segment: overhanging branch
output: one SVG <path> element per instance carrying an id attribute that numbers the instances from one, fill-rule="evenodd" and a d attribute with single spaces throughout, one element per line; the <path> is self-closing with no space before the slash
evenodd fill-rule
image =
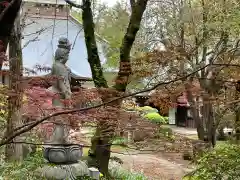
<path id="1" fill-rule="evenodd" d="M 69 0 L 65 0 L 65 2 L 71 6 L 79 9 L 83 9 L 83 5 L 80 5 L 73 2 Z"/>
<path id="2" fill-rule="evenodd" d="M 98 105 L 85 108 L 76 109 L 58 112 L 50 114 L 50 115 L 38 120 L 32 124 L 28 125 L 30 126 L 25 126 L 19 127 L 14 130 L 13 134 L 7 137 L 5 136 L 0 143 L 0 147 L 10 142 L 16 137 L 24 133 L 29 131 L 41 123 L 53 117 L 65 114 L 75 113 L 77 112 L 86 111 L 92 109 L 101 107 L 112 103 L 122 99 L 134 96 L 138 94 L 151 91 L 159 87 L 160 86 L 167 85 L 183 79 L 185 79 L 202 70 L 209 66 L 211 64 L 208 64 L 191 73 L 183 77 L 180 77 L 170 81 L 159 83 L 151 88 L 146 89 L 144 90 L 129 94 L 119 97 Z M 17 129 L 19 130 L 16 130 Z"/>

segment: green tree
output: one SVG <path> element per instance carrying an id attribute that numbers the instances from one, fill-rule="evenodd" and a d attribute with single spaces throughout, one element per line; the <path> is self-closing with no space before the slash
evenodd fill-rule
<path id="1" fill-rule="evenodd" d="M 118 74 L 116 78 L 115 84 L 110 92 L 106 93 L 102 93 L 102 100 L 105 102 L 110 100 L 115 97 L 118 97 L 120 94 L 125 93 L 127 86 L 129 82 L 129 78 L 132 72 L 131 65 L 131 58 L 130 54 L 135 38 L 140 27 L 142 17 L 147 5 L 148 0 L 136 0 L 138 1 L 131 0 L 131 13 L 128 24 L 127 29 L 124 35 L 121 43 L 119 56 L 119 69 Z M 82 20 L 84 28 L 85 37 L 85 41 L 87 49 L 88 55 L 88 61 L 90 65 L 95 86 L 99 88 L 101 87 L 106 88 L 108 87 L 107 83 L 103 75 L 95 38 L 94 23 L 90 0 L 84 0 L 82 5 L 77 5 L 70 1 L 65 1 L 69 3 L 69 4 L 82 9 Z M 95 134 L 92 140 L 92 146 L 90 151 L 90 155 L 96 159 L 97 165 L 101 172 L 108 176 L 108 165 L 110 156 L 111 148 L 111 140 L 114 134 L 114 130 L 116 126 L 117 121 L 110 123 L 105 119 L 99 121 Z M 119 109 L 122 101 L 118 101 L 104 107 L 110 106 Z M 117 111 L 112 113 L 118 113 Z"/>
<path id="2" fill-rule="evenodd" d="M 236 74 L 238 74 L 237 66 L 239 65 L 239 38 L 239 26 L 236 22 L 240 18 L 239 14 L 236 10 L 239 6 L 239 2 L 235 0 L 225 0 L 219 1 L 213 0 L 209 1 L 203 0 L 183 0 L 173 1 L 169 0 L 162 2 L 151 2 L 148 7 L 145 17 L 149 17 L 153 23 L 146 23 L 145 29 L 156 26 L 157 32 L 154 32 L 154 37 L 147 36 L 146 40 L 151 44 L 147 52 L 142 53 L 142 55 L 135 60 L 138 64 L 138 72 L 147 71 L 146 76 L 150 78 L 153 84 L 157 84 L 163 82 L 167 79 L 173 79 L 191 73 L 191 77 L 181 79 L 185 86 L 191 106 L 193 117 L 197 124 L 198 134 L 200 139 L 204 139 L 204 127 L 208 133 L 208 139 L 215 144 L 215 133 L 216 127 L 215 114 L 216 108 L 214 107 L 219 99 L 223 98 L 222 88 L 226 81 L 237 78 Z M 200 97 L 203 99 L 204 112 L 203 116 L 205 124 L 202 123 L 197 109 L 199 102 L 194 97 L 192 90 L 196 81 L 200 83 L 201 93 Z M 159 45 L 164 46 L 165 50 L 159 50 Z M 200 68 L 201 70 L 198 74 L 193 72 Z M 227 103 L 221 101 L 227 108 Z"/>
<path id="3" fill-rule="evenodd" d="M 98 34 L 109 42 L 108 48 L 106 54 L 107 52 L 107 58 L 106 67 L 115 68 L 117 68 L 119 64 L 119 49 L 121 45 L 123 37 L 124 37 L 130 16 L 129 12 L 118 2 L 112 7 L 108 7 L 103 11 L 102 11 L 99 19 L 96 23 L 95 28 L 95 30 Z"/>

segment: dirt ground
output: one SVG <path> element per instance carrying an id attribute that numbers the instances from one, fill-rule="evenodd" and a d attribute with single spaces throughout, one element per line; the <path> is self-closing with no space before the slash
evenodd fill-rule
<path id="1" fill-rule="evenodd" d="M 184 175 L 188 172 L 192 170 L 193 168 L 190 161 L 183 160 L 182 155 L 186 144 L 182 137 L 177 134 L 174 141 L 170 141 L 164 137 L 160 137 L 156 139 L 149 139 L 132 145 L 130 149 L 124 149 L 120 148 L 112 149 L 112 154 L 110 155 L 120 158 L 123 162 L 122 167 L 130 171 L 142 173 L 151 180 L 181 180 Z M 81 133 L 82 139 L 85 137 L 88 132 L 85 130 L 83 134 Z"/>
<path id="2" fill-rule="evenodd" d="M 140 172 L 142 173 L 151 180 L 181 180 L 182 178 L 189 170 L 186 166 L 187 165 L 177 163 L 173 161 L 169 160 L 162 156 L 158 154 L 157 155 L 149 154 L 140 154 L 130 155 L 124 154 L 126 155 L 120 154 L 114 154 L 113 152 L 113 155 L 120 158 L 123 162 L 123 167 L 131 171 L 136 172 Z"/>

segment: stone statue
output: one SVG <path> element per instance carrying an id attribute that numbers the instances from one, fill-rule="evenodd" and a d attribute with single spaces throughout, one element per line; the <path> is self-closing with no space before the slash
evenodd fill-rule
<path id="1" fill-rule="evenodd" d="M 69 43 L 68 39 L 64 38 L 60 38 L 59 41 L 58 47 L 55 53 L 55 62 L 53 63 L 51 75 L 56 76 L 57 78 L 56 82 L 54 83 L 52 87 L 51 87 L 53 91 L 60 94 L 60 99 L 70 99 L 71 97 L 71 88 L 70 90 L 71 75 L 70 77 L 71 70 L 65 65 L 68 60 L 70 51 L 71 44 Z M 53 103 L 55 103 L 52 105 L 59 106 L 63 106 L 58 102 L 54 101 Z"/>
<path id="2" fill-rule="evenodd" d="M 99 175 L 95 178 L 93 175 L 93 170 L 88 168 L 85 162 L 79 161 L 82 155 L 82 147 L 79 145 L 75 145 L 68 143 L 69 129 L 62 124 L 61 121 L 65 124 L 68 123 L 67 119 L 63 119 L 58 116 L 54 118 L 56 118 L 57 122 L 54 126 L 54 131 L 49 143 L 49 145 L 45 145 L 43 149 L 43 156 L 47 161 L 56 165 L 56 167 L 47 164 L 43 167 L 37 169 L 36 174 L 47 179 L 58 179 L 67 180 L 65 179 L 74 180 L 79 176 L 83 176 L 85 175 L 93 177 L 93 179 L 99 179 Z M 59 97 L 52 100 L 52 105 L 56 107 L 64 108 L 66 106 L 60 101 L 62 100 L 71 98 L 70 79 L 70 70 L 65 64 L 67 61 L 69 56 L 71 44 L 67 38 L 60 38 L 58 42 L 58 47 L 55 54 L 55 61 L 52 67 L 52 75 L 57 77 L 56 81 L 50 89 L 55 93 L 59 94 Z M 94 170 L 95 171 L 99 173 L 98 170 Z"/>
<path id="3" fill-rule="evenodd" d="M 53 63 L 51 75 L 55 77 L 56 77 L 56 79 L 53 85 L 50 89 L 52 91 L 58 95 L 58 98 L 54 98 L 52 101 L 52 104 L 54 107 L 65 108 L 64 104 L 60 101 L 63 100 L 72 98 L 71 97 L 71 90 L 70 86 L 71 78 L 70 74 L 71 72 L 69 68 L 65 65 L 68 60 L 70 51 L 71 45 L 68 39 L 66 38 L 60 38 L 58 42 L 58 47 L 55 53 L 55 62 Z M 55 129 L 51 138 L 51 143 L 60 144 L 65 144 L 67 143 L 68 131 L 69 128 L 60 124 L 55 124 Z M 56 117 L 59 123 L 59 120 L 63 125 L 63 123 L 67 124 L 66 120 L 59 118 L 61 117 Z"/>
<path id="4" fill-rule="evenodd" d="M 82 154 L 82 148 L 75 145 L 71 146 L 68 142 L 68 137 L 70 128 L 65 124 L 69 124 L 68 123 L 67 119 L 63 119 L 60 115 L 55 117 L 55 122 L 53 134 L 48 143 L 52 144 L 56 144 L 56 146 L 45 146 L 44 151 L 44 156 L 49 162 L 61 164 L 66 164 L 76 162 L 78 161 Z M 71 78 L 70 73 L 70 69 L 65 65 L 69 57 L 70 50 L 71 44 L 67 38 L 60 38 L 58 42 L 58 47 L 55 54 L 55 62 L 53 63 L 51 75 L 56 77 L 54 84 L 49 89 L 58 95 L 60 95 L 56 98 L 53 98 L 52 103 L 53 107 L 66 108 L 64 104 L 63 104 L 61 100 L 70 99 L 72 92 L 71 94 L 70 82 Z"/>

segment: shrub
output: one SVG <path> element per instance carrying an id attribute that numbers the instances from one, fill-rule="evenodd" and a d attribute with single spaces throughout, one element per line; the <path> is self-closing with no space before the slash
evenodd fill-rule
<path id="1" fill-rule="evenodd" d="M 168 139 L 169 140 L 174 142 L 175 140 L 175 136 L 171 128 L 161 126 L 159 129 L 158 133 L 154 136 L 157 138 L 162 138 L 163 137 Z"/>
<path id="2" fill-rule="evenodd" d="M 115 137 L 112 142 L 112 144 L 125 146 L 127 144 L 128 140 L 126 138 L 120 137 Z"/>
<path id="3" fill-rule="evenodd" d="M 169 123 L 169 117 L 164 117 L 166 123 Z"/>
<path id="4" fill-rule="evenodd" d="M 4 163 L 6 162 L 1 163 L 0 168 L 0 179 L 17 179 L 35 180 L 39 179 L 34 175 L 34 171 L 39 167 L 44 164 L 44 160 L 41 149 L 40 151 L 39 149 L 34 156 L 30 156 L 23 161 L 21 162 L 10 162 Z"/>
<path id="5" fill-rule="evenodd" d="M 215 149 L 210 152 L 207 153 L 201 158 L 197 161 L 197 169 L 192 173 L 194 178 L 196 179 L 207 180 L 213 179 L 220 180 L 233 180 L 240 179 L 240 165 L 239 167 L 240 161 L 240 150 L 239 145 L 227 144 L 218 144 Z"/>
<path id="6" fill-rule="evenodd" d="M 159 111 L 155 108 L 153 108 L 149 106 L 145 106 L 143 107 L 137 107 L 139 108 L 135 109 L 141 113 L 145 113 L 144 114 L 153 112 L 157 113 Z"/>
<path id="7" fill-rule="evenodd" d="M 145 118 L 149 120 L 154 123 L 161 124 L 166 124 L 166 122 L 165 118 L 158 113 L 154 112 L 150 112 L 152 113 L 149 113 L 145 115 L 144 114 L 144 118 Z"/>

